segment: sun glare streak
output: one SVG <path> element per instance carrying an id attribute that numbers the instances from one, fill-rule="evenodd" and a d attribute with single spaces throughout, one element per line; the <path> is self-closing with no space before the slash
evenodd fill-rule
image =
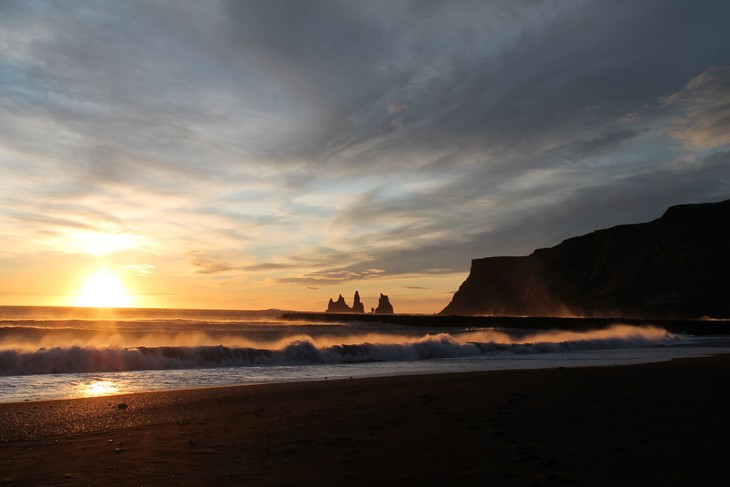
<path id="1" fill-rule="evenodd" d="M 76 301 L 76 306 L 87 307 L 99 307 L 106 308 L 129 307 L 131 304 L 131 300 L 124 288 L 121 278 L 116 274 L 112 273 L 107 270 L 101 270 L 95 274 L 86 278 Z"/>

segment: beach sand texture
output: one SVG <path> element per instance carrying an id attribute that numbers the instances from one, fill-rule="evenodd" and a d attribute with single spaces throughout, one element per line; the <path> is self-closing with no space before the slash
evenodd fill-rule
<path id="1" fill-rule="evenodd" d="M 0 483 L 6 485 L 431 485 L 440 483 L 450 485 L 726 485 L 730 476 L 730 416 L 730 355 L 630 366 L 410 376 L 296 383 L 151 393 L 59 401 L 0 404 Z"/>

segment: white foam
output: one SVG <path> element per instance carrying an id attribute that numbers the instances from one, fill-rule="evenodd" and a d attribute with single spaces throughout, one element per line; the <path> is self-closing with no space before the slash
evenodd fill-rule
<path id="1" fill-rule="evenodd" d="M 456 334 L 443 333 L 416 338 L 411 336 L 393 335 L 379 336 L 380 342 L 352 342 L 358 335 L 340 337 L 340 344 L 332 344 L 332 337 L 322 340 L 325 344 L 318 344 L 317 340 L 307 336 L 288 341 L 275 348 L 248 346 L 201 345 L 197 346 L 148 346 L 126 347 L 102 346 L 78 346 L 43 348 L 33 351 L 19 349 L 0 351 L 0 375 L 15 375 L 181 369 L 274 365 L 351 364 L 373 362 L 397 362 L 481 356 L 497 353 L 524 354 L 542 354 L 655 346 L 677 343 L 681 338 L 658 328 L 617 325 L 608 329 L 586 332 L 548 332 L 531 335 L 519 339 L 511 338 L 507 333 L 488 330 Z"/>

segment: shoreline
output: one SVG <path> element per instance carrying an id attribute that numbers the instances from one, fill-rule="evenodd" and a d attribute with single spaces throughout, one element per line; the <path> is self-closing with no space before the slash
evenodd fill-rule
<path id="1" fill-rule="evenodd" d="M 726 386 L 730 373 L 730 353 L 712 357 L 683 359 L 640 365 L 480 372 L 298 382 L 153 392 L 80 399 L 0 404 L 0 481 L 7 485 L 81 485 L 129 483 L 159 485 L 294 485 L 307 478 L 326 485 L 369 485 L 374 482 L 419 485 L 435 481 L 473 485 L 489 482 L 496 485 L 573 485 L 722 484 L 730 473 L 724 456 L 730 445 L 730 392 Z"/>
<path id="2" fill-rule="evenodd" d="M 556 368 L 609 367 L 658 363 L 679 359 L 699 358 L 730 353 L 730 338 L 719 336 L 715 337 L 703 337 L 703 341 L 673 345 L 604 350 L 597 358 L 591 355 L 592 351 L 571 351 L 561 359 L 554 359 L 546 362 L 541 360 L 517 360 L 518 355 L 510 361 L 492 360 L 469 363 L 447 361 L 429 369 L 415 364 L 430 364 L 431 360 L 391 362 L 391 366 L 417 366 L 390 370 L 349 368 L 367 364 L 341 364 L 334 369 L 325 364 L 311 365 L 313 371 L 321 366 L 327 368 L 317 370 L 319 375 L 310 372 L 299 377 L 288 376 L 281 378 L 272 376 L 250 380 L 220 380 L 219 368 L 208 368 L 199 370 L 212 372 L 209 382 L 205 383 L 199 378 L 194 385 L 183 381 L 177 383 L 159 374 L 183 372 L 191 369 L 152 369 L 148 370 L 22 375 L 0 377 L 0 391 L 5 390 L 9 396 L 0 396 L 0 404 L 29 404 L 47 401 L 72 400 L 100 397 L 110 397 L 149 393 L 160 393 L 275 384 L 287 384 L 342 380 L 433 375 L 453 375 L 479 373 L 540 370 Z M 126 383 L 128 374 L 156 374 L 158 380 L 167 384 L 161 387 L 139 386 L 140 377 L 133 379 L 131 383 Z M 41 378 L 43 391 L 55 391 L 57 394 L 39 393 L 37 384 L 25 394 L 13 393 L 14 388 L 24 386 L 10 381 L 27 383 L 26 377 Z M 611 352 L 629 352 L 633 350 L 644 350 L 642 357 L 617 355 L 612 357 Z M 77 386 L 66 388 L 69 381 Z M 653 355 L 647 353 L 652 350 L 657 351 Z M 94 386 L 101 383 L 102 390 Z M 148 376 L 144 381 L 149 384 L 150 380 Z M 534 357 L 531 353 L 523 357 Z M 538 356 L 545 358 L 553 354 Z"/>
<path id="3" fill-rule="evenodd" d="M 239 367 L 161 368 L 66 372 L 8 375 L 0 376 L 0 404 L 23 403 L 53 400 L 76 399 L 106 395 L 113 396 L 151 392 L 161 392 L 283 383 L 310 382 L 325 379 L 358 379 L 374 377 L 403 376 L 521 370 L 537 370 L 549 368 L 608 367 L 662 362 L 674 359 L 700 357 L 730 352 L 730 336 L 719 335 L 668 339 L 669 343 L 661 341 L 647 347 L 642 341 L 638 345 L 599 347 L 599 351 L 592 347 L 582 346 L 532 353 L 519 353 L 482 359 L 478 357 L 446 357 L 434 360 L 414 360 L 376 361 L 376 366 L 370 366 L 368 362 L 314 363 L 293 368 L 293 372 L 286 366 L 278 367 L 284 372 L 260 373 L 260 367 Z"/>

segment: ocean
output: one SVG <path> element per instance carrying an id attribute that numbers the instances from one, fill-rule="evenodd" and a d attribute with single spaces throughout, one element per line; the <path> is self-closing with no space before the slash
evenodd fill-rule
<path id="1" fill-rule="evenodd" d="M 616 365 L 669 360 L 673 358 L 706 355 L 722 351 L 714 345 L 718 338 L 671 334 L 656 326 L 631 326 L 618 323 L 606 329 L 586 332 L 512 330 L 500 327 L 435 329 L 352 320 L 339 322 L 294 322 L 279 320 L 280 310 L 252 311 L 148 309 L 114 309 L 0 306 L 0 402 L 17 402 L 121 394 L 146 391 L 279 382 L 512 369 Z"/>

